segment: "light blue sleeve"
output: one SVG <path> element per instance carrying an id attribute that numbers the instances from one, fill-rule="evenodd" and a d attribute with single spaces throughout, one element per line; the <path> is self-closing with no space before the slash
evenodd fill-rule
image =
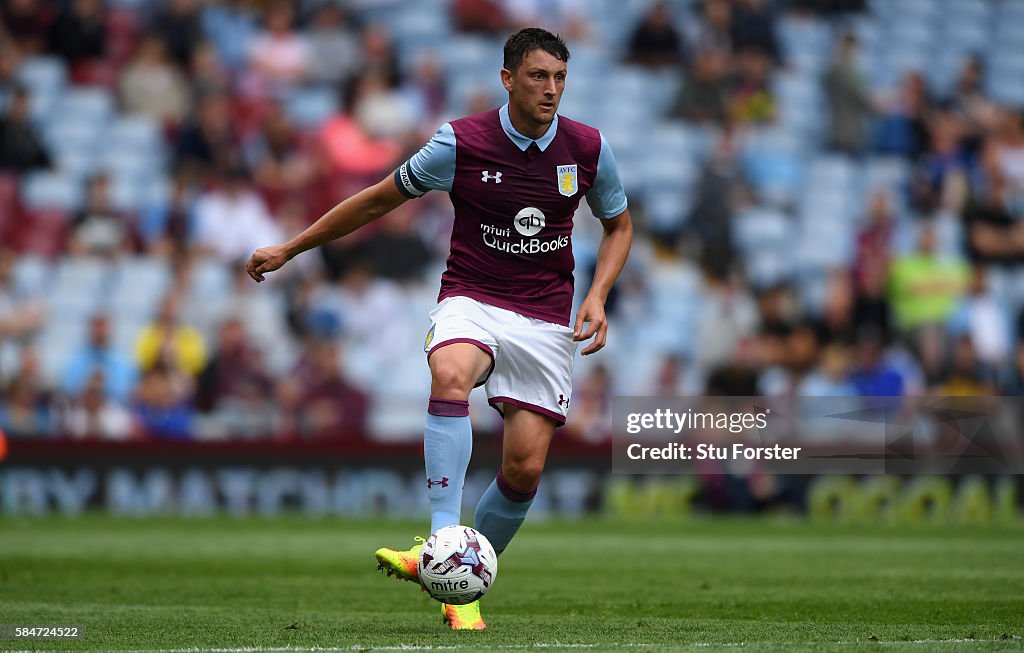
<path id="1" fill-rule="evenodd" d="M 450 192 L 453 184 L 456 161 L 456 141 L 453 129 L 449 123 L 444 123 L 427 144 L 396 170 L 394 176 L 395 182 L 400 192 L 410 199 L 421 196 L 430 190 L 439 190 Z"/>
<path id="2" fill-rule="evenodd" d="M 595 216 L 602 219 L 609 219 L 617 216 L 627 209 L 627 199 L 619 175 L 615 158 L 607 141 L 602 134 L 601 139 L 601 149 L 598 162 L 596 178 L 592 187 L 586 196 L 587 202 Z"/>

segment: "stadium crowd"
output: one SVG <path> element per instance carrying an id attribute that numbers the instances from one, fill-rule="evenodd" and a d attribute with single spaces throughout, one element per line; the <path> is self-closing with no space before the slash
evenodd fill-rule
<path id="1" fill-rule="evenodd" d="M 440 192 L 406 204 L 394 215 L 299 260 L 257 289 L 241 268 L 251 251 L 301 229 L 338 201 L 386 175 L 448 119 L 500 104 L 500 44 L 511 29 L 534 23 L 565 33 L 573 54 L 561 113 L 599 126 L 613 145 L 638 227 L 632 259 L 609 303 L 610 345 L 599 357 L 579 361 L 568 436 L 592 442 L 608 438 L 610 397 L 616 394 L 855 395 L 1018 395 L 1024 386 L 1024 3 L 971 0 L 701 0 L 668 2 L 555 0 L 165 0 L 0 0 L 0 427 L 12 438 L 417 438 L 429 381 L 419 348 L 447 250 L 452 208 Z M 600 229 L 582 204 L 575 239 L 578 284 L 588 283 Z M 493 428 L 495 417 L 484 407 L 473 418 Z"/>

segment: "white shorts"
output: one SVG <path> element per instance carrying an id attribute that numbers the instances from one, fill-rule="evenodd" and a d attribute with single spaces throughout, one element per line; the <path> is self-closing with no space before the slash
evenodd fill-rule
<path id="1" fill-rule="evenodd" d="M 466 297 L 446 297 L 428 314 L 432 323 L 423 348 L 428 357 L 439 348 L 449 344 L 463 342 L 476 345 L 491 357 L 491 366 L 477 382 L 476 387 L 484 384 L 489 404 L 503 414 L 503 404 L 513 405 L 553 418 L 559 426 L 564 424 L 570 401 L 573 361 L 578 342 L 574 342 L 572 328 L 519 314 Z"/>

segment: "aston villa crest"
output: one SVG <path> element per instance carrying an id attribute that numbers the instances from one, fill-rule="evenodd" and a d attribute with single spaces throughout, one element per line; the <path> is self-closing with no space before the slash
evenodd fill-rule
<path id="1" fill-rule="evenodd" d="M 559 193 L 567 197 L 573 196 L 578 190 L 577 167 L 576 163 L 571 165 L 563 165 L 557 166 L 557 178 Z"/>

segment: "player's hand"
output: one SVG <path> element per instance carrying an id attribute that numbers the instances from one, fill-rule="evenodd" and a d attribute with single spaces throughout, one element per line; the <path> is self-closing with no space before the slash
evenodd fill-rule
<path id="1" fill-rule="evenodd" d="M 251 257 L 246 267 L 248 274 L 256 281 L 261 283 L 264 279 L 264 274 L 279 269 L 292 258 L 287 253 L 284 245 L 277 245 L 258 249 Z"/>
<path id="2" fill-rule="evenodd" d="M 573 340 L 578 342 L 594 338 L 594 340 L 582 350 L 581 354 L 585 356 L 597 352 L 605 346 L 606 342 L 608 325 L 603 301 L 588 296 L 583 302 L 578 310 L 573 333 Z M 588 325 L 584 331 L 584 324 Z"/>

